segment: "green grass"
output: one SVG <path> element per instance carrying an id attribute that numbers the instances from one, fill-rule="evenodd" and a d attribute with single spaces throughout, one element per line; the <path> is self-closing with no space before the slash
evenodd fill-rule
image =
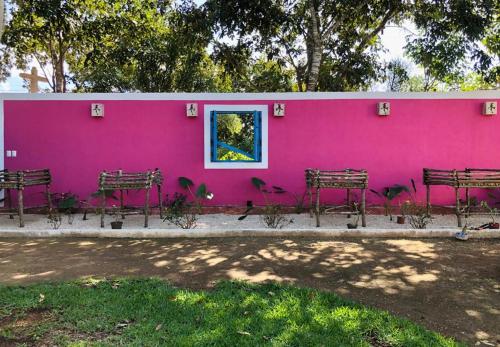
<path id="1" fill-rule="evenodd" d="M 370 346 L 370 341 L 376 341 L 381 346 L 457 346 L 456 342 L 421 327 L 407 320 L 397 318 L 384 311 L 369 308 L 340 298 L 332 293 L 275 284 L 252 285 L 239 282 L 221 282 L 211 291 L 195 291 L 179 289 L 159 280 L 129 280 L 70 282 L 51 284 L 39 284 L 25 287 L 15 286 L 0 286 L 0 339 L 19 337 L 21 333 L 31 339 L 29 344 L 48 340 L 59 345 L 82 345 L 186 346 Z M 33 309 L 50 309 L 50 316 L 29 329 L 21 331 L 5 323 L 14 316 L 20 319 Z"/>

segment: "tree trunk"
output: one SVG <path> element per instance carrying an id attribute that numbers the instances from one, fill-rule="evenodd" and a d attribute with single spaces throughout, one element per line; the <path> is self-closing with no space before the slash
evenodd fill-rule
<path id="1" fill-rule="evenodd" d="M 310 4 L 311 26 L 311 30 L 310 34 L 311 38 L 310 45 L 311 43 L 311 51 L 310 60 L 308 63 L 308 73 L 307 84 L 306 91 L 316 91 L 318 83 L 319 73 L 320 68 L 321 64 L 323 47 L 322 46 L 322 41 L 319 29 L 319 21 L 318 14 L 313 1 L 311 1 Z"/>
<path id="2" fill-rule="evenodd" d="M 64 60 L 63 56 L 59 56 L 59 57 L 55 65 L 55 84 L 54 88 L 56 93 L 65 93 L 66 91 L 66 83 L 64 69 Z"/>

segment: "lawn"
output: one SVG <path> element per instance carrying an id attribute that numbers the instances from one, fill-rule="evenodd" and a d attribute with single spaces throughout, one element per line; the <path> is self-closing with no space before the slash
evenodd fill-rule
<path id="1" fill-rule="evenodd" d="M 332 293 L 271 283 L 258 285 L 228 281 L 220 282 L 213 290 L 197 291 L 176 288 L 161 280 L 151 279 L 91 280 L 34 285 L 26 286 L 0 286 L 0 345 L 18 344 L 33 345 L 114 345 L 245 346 L 271 345 L 280 346 L 457 346 L 456 342 L 406 320 L 395 317 L 387 312 L 366 307 L 343 299 Z"/>

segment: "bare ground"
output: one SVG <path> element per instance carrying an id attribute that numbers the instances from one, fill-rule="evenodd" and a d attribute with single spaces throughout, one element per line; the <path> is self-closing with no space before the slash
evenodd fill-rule
<path id="1" fill-rule="evenodd" d="M 266 237 L 262 238 L 165 239 L 145 240 L 123 239 L 72 239 L 68 238 L 46 239 L 0 239 L 0 284 L 23 284 L 43 281 L 68 280 L 89 277 L 111 277 L 122 276 L 161 277 L 178 286 L 193 288 L 209 288 L 219 279 L 237 279 L 258 282 L 270 280 L 329 290 L 367 305 L 384 309 L 444 334 L 473 345 L 500 346 L 500 240 L 477 240 L 465 242 L 443 239 L 309 239 L 303 238 L 283 239 Z"/>

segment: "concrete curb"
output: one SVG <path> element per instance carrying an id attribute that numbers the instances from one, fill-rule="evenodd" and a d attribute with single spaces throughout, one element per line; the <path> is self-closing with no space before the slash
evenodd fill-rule
<path id="1" fill-rule="evenodd" d="M 260 228 L 255 229 L 224 230 L 216 229 L 193 229 L 189 230 L 177 229 L 123 229 L 119 230 L 107 229 L 101 229 L 97 231 L 85 229 L 30 230 L 13 229 L 0 231 L 0 238 L 13 237 L 27 237 L 31 238 L 48 237 L 78 237 L 101 238 L 199 238 L 222 237 L 349 237 L 382 238 L 449 238 L 455 236 L 453 235 L 461 230 L 457 229 L 375 229 L 371 228 L 357 229 L 283 229 L 279 230 Z M 472 231 L 468 234 L 470 239 L 500 239 L 500 230 L 488 230 L 484 231 Z"/>

